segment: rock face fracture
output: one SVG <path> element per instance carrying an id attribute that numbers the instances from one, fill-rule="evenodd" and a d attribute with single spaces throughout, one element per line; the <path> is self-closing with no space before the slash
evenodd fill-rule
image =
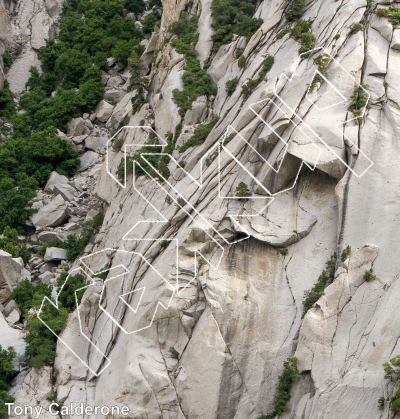
<path id="1" fill-rule="evenodd" d="M 391 1 L 305 2 L 293 0 L 236 1 L 208 0 L 151 0 L 134 12 L 126 1 L 120 12 L 135 22 L 133 27 L 145 35 L 136 46 L 116 42 L 113 56 L 98 54 L 103 97 L 85 113 L 76 112 L 56 133 L 79 154 L 80 162 L 73 176 L 51 167 L 32 201 L 34 210 L 16 241 L 30 253 L 27 258 L 4 247 L 0 252 L 0 346 L 15 348 L 14 376 L 7 389 L 16 406 L 42 406 L 41 419 L 53 418 L 54 405 L 128 407 L 128 416 L 95 413 L 87 418 L 192 419 L 388 419 L 399 413 L 396 381 L 386 379 L 383 364 L 400 353 L 400 258 L 396 232 L 400 232 L 400 178 L 396 176 L 400 158 L 400 44 L 400 5 Z M 59 21 L 63 2 L 54 0 L 0 0 L 0 53 L 4 55 L 0 73 L 0 88 L 7 81 L 18 105 L 33 66 L 40 68 L 39 52 L 49 38 L 56 38 L 65 28 Z M 63 321 L 57 345 L 46 361 L 33 356 L 30 334 L 43 326 L 36 317 L 40 306 L 21 297 L 23 288 L 33 302 L 35 290 L 60 302 L 52 313 Z M 84 417 L 71 411 L 62 417 L 72 419 Z M 291 370 L 292 375 L 286 386 L 282 384 Z M 20 418 L 13 410 L 8 419 Z M 11 51 L 12 63 L 4 58 Z"/>

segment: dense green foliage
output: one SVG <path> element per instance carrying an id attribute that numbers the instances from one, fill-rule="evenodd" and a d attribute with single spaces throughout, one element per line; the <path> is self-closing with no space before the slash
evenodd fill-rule
<path id="1" fill-rule="evenodd" d="M 15 111 L 14 95 L 11 91 L 9 87 L 9 82 L 5 79 L 3 89 L 0 89 L 0 117 L 9 119 L 10 118 L 14 115 Z"/>
<path id="2" fill-rule="evenodd" d="M 283 38 L 286 34 L 291 32 L 291 28 L 289 27 L 287 27 L 281 30 L 276 34 L 276 38 L 279 39 Z"/>
<path id="3" fill-rule="evenodd" d="M 194 48 L 198 38 L 197 28 L 198 20 L 198 16 L 190 16 L 187 12 L 182 12 L 180 18 L 170 26 L 169 31 L 179 37 L 170 44 L 180 53 L 186 55 L 186 65 L 182 68 L 185 70 L 182 79 L 184 90 L 173 89 L 173 98 L 179 109 L 180 116 L 184 116 L 187 110 L 192 108 L 192 104 L 199 96 L 206 95 L 215 95 L 217 91 L 216 87 L 212 86 L 210 78 L 206 72 L 201 66 L 196 56 Z"/>
<path id="4" fill-rule="evenodd" d="M 376 279 L 376 277 L 373 273 L 373 269 L 371 266 L 371 269 L 367 270 L 365 270 L 363 277 L 364 280 L 368 282 L 372 280 Z"/>
<path id="5" fill-rule="evenodd" d="M 287 11 L 285 14 L 286 19 L 290 22 L 296 21 L 300 19 L 304 11 L 305 3 L 303 0 L 286 0 L 289 2 L 289 6 Z"/>
<path id="6" fill-rule="evenodd" d="M 400 385 L 400 354 L 395 357 L 389 360 L 391 361 L 383 364 L 385 374 L 384 378 L 388 380 L 394 381 L 396 386 L 399 387 Z M 400 415 L 400 390 L 397 390 L 395 396 L 391 398 L 390 403 L 390 410 L 396 415 Z M 380 408 L 384 407 L 385 400 L 383 396 L 378 400 L 378 404 Z"/>
<path id="7" fill-rule="evenodd" d="M 194 133 L 183 145 L 179 147 L 179 151 L 182 153 L 191 147 L 197 146 L 202 144 L 218 121 L 220 117 L 216 116 L 208 123 L 199 125 L 195 128 Z"/>
<path id="8" fill-rule="evenodd" d="M 31 259 L 31 254 L 27 248 L 26 244 L 22 244 L 18 242 L 18 234 L 16 229 L 12 229 L 10 226 L 6 226 L 3 231 L 3 237 L 0 237 L 0 249 L 1 249 L 9 253 L 14 257 L 21 257 L 25 264 Z"/>
<path id="9" fill-rule="evenodd" d="M 80 274 L 72 275 L 68 277 L 68 273 L 66 272 L 61 274 L 57 282 L 58 287 L 63 287 L 58 298 L 58 301 L 62 306 L 72 312 L 77 306 L 76 301 L 77 298 L 79 304 L 84 292 L 84 289 L 82 289 L 85 285 L 84 276 Z M 76 296 L 74 295 L 76 291 Z"/>
<path id="10" fill-rule="evenodd" d="M 229 96 L 233 94 L 236 89 L 236 88 L 238 84 L 238 77 L 236 77 L 232 79 L 227 81 L 225 84 L 225 88 L 228 95 Z"/>
<path id="11" fill-rule="evenodd" d="M 318 55 L 314 60 L 314 62 L 317 66 L 318 70 L 320 74 L 316 74 L 314 77 L 309 89 L 311 93 L 314 90 L 317 85 L 317 83 L 322 83 L 323 79 L 323 76 L 325 76 L 329 65 L 329 55 L 325 53 Z"/>
<path id="12" fill-rule="evenodd" d="M 351 246 L 349 245 L 342 251 L 341 256 L 341 261 L 344 262 L 345 262 L 345 261 L 351 254 Z"/>
<path id="13" fill-rule="evenodd" d="M 211 5 L 212 21 L 212 26 L 216 32 L 211 36 L 214 43 L 213 50 L 217 51 L 221 45 L 228 43 L 231 41 L 233 34 L 250 38 L 256 30 L 260 27 L 264 20 L 260 19 L 252 18 L 255 12 L 255 8 L 256 0 L 250 0 L 244 1 L 240 0 L 213 0 Z"/>
<path id="14" fill-rule="evenodd" d="M 296 366 L 298 359 L 294 357 L 292 358 L 288 358 L 284 363 L 284 369 L 282 373 L 279 377 L 279 382 L 277 388 L 277 393 L 274 400 L 274 408 L 273 412 L 267 415 L 263 415 L 258 419 L 274 419 L 282 413 L 289 411 L 288 401 L 290 400 L 290 388 L 294 380 L 300 380 L 300 375 Z"/>
<path id="15" fill-rule="evenodd" d="M 248 187 L 244 182 L 240 182 L 236 188 L 235 195 L 237 197 L 248 197 L 252 196 L 252 194 Z"/>
<path id="16" fill-rule="evenodd" d="M 40 283 L 36 286 L 31 283 L 29 279 L 24 279 L 26 280 L 21 281 L 18 285 L 13 291 L 10 298 L 16 302 L 22 313 L 22 316 L 25 317 L 28 313 L 31 308 L 39 308 L 44 296 L 50 297 L 51 293 L 51 287 L 43 283 Z"/>
<path id="17" fill-rule="evenodd" d="M 34 314 L 27 322 L 28 333 L 24 338 L 27 345 L 25 350 L 25 354 L 27 358 L 27 364 L 34 368 L 38 368 L 45 365 L 51 365 L 54 361 L 57 338 L 47 326 Z M 66 323 L 68 316 L 68 310 L 61 307 L 57 310 L 51 303 L 46 302 L 42 308 L 41 319 L 58 335 L 63 329 Z"/>
<path id="18" fill-rule="evenodd" d="M 43 302 L 44 297 L 50 298 L 52 288 L 42 283 L 35 286 L 27 279 L 23 280 L 13 291 L 11 296 L 16 302 L 22 312 L 23 317 L 27 318 L 27 328 L 28 332 L 24 338 L 27 344 L 25 352 L 28 365 L 36 368 L 46 365 L 50 365 L 54 362 L 57 338 L 42 322 L 35 313 L 28 313 L 32 309 L 35 311 L 42 307 L 41 319 L 56 333 L 59 334 L 65 326 L 69 312 L 76 308 L 75 292 L 85 285 L 84 278 L 81 274 L 72 275 L 68 277 L 68 273 L 64 272 L 60 277 L 57 284 L 60 288 L 64 283 L 58 298 L 59 309 L 57 309 L 49 302 Z M 77 292 L 78 302 L 83 294 L 83 290 Z"/>
<path id="19" fill-rule="evenodd" d="M 376 14 L 380 17 L 388 17 L 394 28 L 398 27 L 400 23 L 400 10 L 397 6 L 392 5 L 388 8 L 379 8 L 376 10 Z"/>
<path id="20" fill-rule="evenodd" d="M 299 19 L 291 30 L 290 32 L 290 36 L 295 39 L 301 42 L 301 46 L 299 50 L 299 54 L 304 53 L 313 49 L 314 47 L 315 35 L 310 32 L 312 21 L 310 20 Z M 308 55 L 306 53 L 305 57 Z"/>
<path id="21" fill-rule="evenodd" d="M 273 56 L 269 56 L 264 60 L 262 68 L 257 78 L 257 79 L 247 81 L 242 87 L 242 94 L 246 97 L 250 96 L 250 95 L 253 91 L 264 79 L 266 75 L 271 68 L 274 63 L 274 58 Z"/>
<path id="22" fill-rule="evenodd" d="M 13 348 L 9 347 L 7 350 L 2 348 L 0 344 L 0 418 L 4 418 L 7 417 L 7 406 L 5 406 L 5 403 L 13 403 L 15 399 L 11 396 L 7 394 L 7 386 L 13 377 L 13 369 L 12 360 L 15 358 L 16 354 Z"/>
<path id="23" fill-rule="evenodd" d="M 363 26 L 362 24 L 354 23 L 350 26 L 350 29 L 352 33 L 356 33 L 363 30 Z"/>
<path id="24" fill-rule="evenodd" d="M 336 258 L 336 253 L 334 253 L 326 263 L 326 268 L 319 277 L 317 282 L 312 289 L 304 293 L 303 308 L 303 317 L 307 312 L 318 300 L 324 293 L 324 288 L 334 281 Z"/>
<path id="25" fill-rule="evenodd" d="M 240 68 L 244 68 L 246 64 L 246 59 L 244 55 L 242 53 L 239 57 L 238 62 L 238 67 Z"/>
<path id="26" fill-rule="evenodd" d="M 5 50 L 2 57 L 3 60 L 4 72 L 7 72 L 10 67 L 11 67 L 13 60 L 12 54 L 7 50 Z"/>
<path id="27" fill-rule="evenodd" d="M 368 95 L 365 89 L 369 88 L 369 85 L 362 82 L 361 81 L 360 85 L 356 85 L 353 93 L 351 97 L 352 100 L 350 104 L 349 109 L 353 114 L 354 118 L 361 119 L 363 116 L 363 112 L 368 101 Z"/>

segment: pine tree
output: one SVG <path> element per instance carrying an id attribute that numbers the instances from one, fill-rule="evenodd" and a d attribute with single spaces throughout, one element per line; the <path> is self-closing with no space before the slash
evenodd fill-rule
<path id="1" fill-rule="evenodd" d="M 236 188 L 236 196 L 239 197 L 248 197 L 252 196 L 252 194 L 248 188 L 248 187 L 244 182 L 240 182 Z"/>

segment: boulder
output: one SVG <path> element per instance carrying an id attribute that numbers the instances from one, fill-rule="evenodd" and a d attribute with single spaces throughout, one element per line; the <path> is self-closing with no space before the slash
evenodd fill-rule
<path id="1" fill-rule="evenodd" d="M 57 185 L 61 185 L 59 184 L 65 185 L 69 182 L 67 177 L 63 175 L 61 175 L 55 171 L 53 171 L 50 175 L 50 176 L 44 188 L 44 191 L 50 193 L 54 193 L 54 187 Z"/>
<path id="2" fill-rule="evenodd" d="M 206 118 L 207 114 L 207 100 L 205 96 L 200 96 L 194 101 L 192 105 L 192 109 L 189 109 L 186 114 L 184 120 L 184 125 L 193 125 L 203 121 Z"/>
<path id="3" fill-rule="evenodd" d="M 124 83 L 124 81 L 119 75 L 115 75 L 117 76 L 110 77 L 108 81 L 107 82 L 107 87 L 115 87 L 120 85 Z"/>
<path id="4" fill-rule="evenodd" d="M 12 256 L 11 254 L 5 251 L 0 249 L 0 256 L 9 257 L 11 258 Z"/>
<path id="5" fill-rule="evenodd" d="M 86 139 L 88 135 L 86 134 L 82 134 L 84 135 L 80 135 L 76 137 L 73 137 L 72 140 L 75 144 L 79 144 L 84 143 L 82 142 Z M 85 126 L 87 126 L 86 123 L 87 122 L 85 119 Z"/>
<path id="6" fill-rule="evenodd" d="M 81 159 L 80 164 L 77 169 L 78 172 L 81 172 L 89 168 L 95 164 L 99 161 L 99 154 L 93 151 L 87 151 L 81 156 L 80 161 Z"/>
<path id="7" fill-rule="evenodd" d="M 30 277 L 30 273 L 14 260 L 9 256 L 0 256 L 0 303 L 4 304 L 8 301 L 12 291 L 21 281 L 27 277 Z"/>
<path id="8" fill-rule="evenodd" d="M 96 118 L 101 122 L 107 122 L 107 121 L 111 116 L 114 108 L 111 104 L 104 100 L 101 100 L 97 106 L 95 111 L 96 113 Z"/>
<path id="9" fill-rule="evenodd" d="M 118 88 L 107 88 L 104 98 L 107 100 L 114 100 L 118 102 L 125 96 L 126 92 L 125 90 Z"/>
<path id="10" fill-rule="evenodd" d="M 24 267 L 24 262 L 22 258 L 20 257 L 16 258 L 12 258 L 12 260 L 13 260 L 17 263 L 22 267 Z"/>
<path id="11" fill-rule="evenodd" d="M 39 275 L 38 279 L 43 283 L 47 285 L 50 285 L 51 281 L 55 276 L 55 274 L 49 271 L 47 271 L 40 275 Z"/>
<path id="12" fill-rule="evenodd" d="M 105 149 L 110 138 L 106 137 L 88 136 L 85 142 L 85 147 L 90 150 L 97 152 L 99 152 Z"/>
<path id="13" fill-rule="evenodd" d="M 47 243 L 51 241 L 57 241 L 60 243 L 64 241 L 66 239 L 64 235 L 59 233 L 49 231 L 46 231 L 39 233 L 38 238 L 39 241 L 43 243 Z"/>
<path id="14" fill-rule="evenodd" d="M 52 262 L 56 261 L 65 260 L 67 259 L 67 250 L 61 248 L 53 247 L 48 247 L 46 250 L 44 258 L 45 263 L 46 262 Z"/>
<path id="15" fill-rule="evenodd" d="M 103 71 L 101 78 L 101 81 L 104 86 L 106 86 L 108 81 L 110 77 L 110 75 L 109 74 Z"/>
<path id="16" fill-rule="evenodd" d="M 54 194 L 59 195 L 63 197 L 65 201 L 72 201 L 77 194 L 78 194 L 75 188 L 69 184 L 65 185 L 56 185 L 54 188 Z"/>
<path id="17" fill-rule="evenodd" d="M 395 29 L 393 32 L 393 36 L 391 46 L 391 48 L 396 50 L 400 50 L 400 29 Z"/>
<path id="18" fill-rule="evenodd" d="M 110 68 L 111 67 L 116 63 L 117 59 L 113 57 L 109 57 L 108 59 L 107 57 L 107 64 Z"/>
<path id="19" fill-rule="evenodd" d="M 31 216 L 31 220 L 35 227 L 43 228 L 48 227 L 52 227 L 60 225 L 67 220 L 68 216 L 67 207 L 65 201 L 61 195 L 58 195 L 52 199 L 49 204 L 45 205 L 43 208 L 39 209 L 38 213 Z"/>
<path id="20" fill-rule="evenodd" d="M 94 127 L 92 123 L 89 119 L 86 119 L 85 122 L 85 126 L 90 130 L 92 130 Z"/>
<path id="21" fill-rule="evenodd" d="M 12 311 L 16 308 L 17 308 L 17 304 L 16 304 L 15 300 L 11 300 L 5 305 L 4 309 L 3 314 L 5 317 L 8 317 Z"/>
<path id="22" fill-rule="evenodd" d="M 67 135 L 71 137 L 72 136 L 79 136 L 83 134 L 85 129 L 84 119 L 80 117 L 79 118 L 75 118 L 70 121 L 67 125 Z"/>
<path id="23" fill-rule="evenodd" d="M 12 311 L 6 318 L 7 323 L 11 326 L 19 322 L 21 316 L 21 312 L 18 307 L 17 307 L 12 310 Z"/>
<path id="24" fill-rule="evenodd" d="M 13 361 L 14 366 L 18 371 L 20 363 L 24 361 L 25 345 L 25 341 L 23 340 L 24 334 L 21 330 L 15 329 L 9 326 L 3 316 L 0 316 L 0 344 L 3 348 L 7 348 L 10 346 L 12 346 L 16 352 L 17 356 Z"/>
<path id="25" fill-rule="evenodd" d="M 47 262 L 40 266 L 39 271 L 42 274 L 46 272 L 53 272 L 53 269 L 57 268 L 58 264 L 57 262 Z"/>
<path id="26" fill-rule="evenodd" d="M 57 129 L 57 136 L 68 141 L 68 137 L 64 133 Z"/>

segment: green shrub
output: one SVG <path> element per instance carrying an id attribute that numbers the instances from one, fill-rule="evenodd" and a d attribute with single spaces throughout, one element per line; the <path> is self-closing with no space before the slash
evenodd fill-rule
<path id="1" fill-rule="evenodd" d="M 270 70 L 272 67 L 274 63 L 274 57 L 269 55 L 270 56 L 267 56 L 263 63 L 262 69 L 261 70 L 259 74 L 259 78 L 262 79 L 264 79 L 266 75 Z"/>
<path id="2" fill-rule="evenodd" d="M 363 30 L 363 26 L 362 24 L 354 23 L 350 26 L 350 29 L 352 33 L 356 33 Z"/>
<path id="3" fill-rule="evenodd" d="M 244 55 L 242 54 L 241 54 L 238 60 L 238 67 L 240 68 L 244 68 L 246 64 L 246 59 Z"/>
<path id="4" fill-rule="evenodd" d="M 13 62 L 13 58 L 11 54 L 8 50 L 5 50 L 2 57 L 3 61 L 4 68 L 4 72 L 7 72 L 8 70 L 11 66 Z"/>
<path id="5" fill-rule="evenodd" d="M 314 59 L 314 63 L 317 65 L 318 71 L 321 73 L 315 75 L 312 82 L 310 86 L 310 92 L 312 92 L 315 88 L 317 84 L 317 83 L 321 83 L 323 81 L 323 77 L 321 76 L 325 76 L 329 65 L 329 55 L 325 53 L 320 55 Z"/>
<path id="6" fill-rule="evenodd" d="M 373 273 L 373 269 L 372 266 L 370 270 L 365 270 L 363 277 L 365 281 L 369 282 L 370 281 L 376 279 L 376 277 Z"/>
<path id="7" fill-rule="evenodd" d="M 3 237 L 0 238 L 0 249 L 1 249 L 9 253 L 14 257 L 21 257 L 25 264 L 28 263 L 31 257 L 31 254 L 27 248 L 26 244 L 20 244 L 18 241 L 18 234 L 17 230 L 10 227 L 11 226 L 6 226 L 3 231 Z"/>
<path id="8" fill-rule="evenodd" d="M 331 283 L 332 283 L 334 279 L 336 259 L 336 252 L 331 257 L 326 263 L 326 268 L 319 277 L 317 282 L 311 290 L 305 291 L 304 295 L 303 306 L 303 317 L 307 312 L 318 300 L 324 293 L 324 289 Z"/>
<path id="9" fill-rule="evenodd" d="M 246 98 L 250 96 L 253 91 L 259 84 L 261 80 L 260 79 L 257 79 L 253 80 L 248 80 L 242 87 L 242 93 Z"/>
<path id="10" fill-rule="evenodd" d="M 68 278 L 68 273 L 64 271 L 60 276 L 57 282 L 58 287 L 63 286 L 62 291 L 59 296 L 58 300 L 62 305 L 65 308 L 69 311 L 73 311 L 77 307 L 76 302 L 77 297 L 79 305 L 81 299 L 84 292 L 82 289 L 86 283 L 84 276 L 82 274 L 70 275 Z M 74 296 L 76 291 L 76 297 Z"/>
<path id="11" fill-rule="evenodd" d="M 288 253 L 288 248 L 284 248 L 280 250 L 281 255 L 286 256 Z"/>
<path id="12" fill-rule="evenodd" d="M 289 27 L 287 27 L 283 29 L 276 34 L 276 38 L 279 39 L 283 38 L 286 34 L 291 32 L 291 28 Z"/>
<path id="13" fill-rule="evenodd" d="M 5 79 L 3 89 L 0 89 L 0 117 L 8 119 L 10 119 L 15 113 L 14 95 L 11 91 L 9 87 L 9 82 Z"/>
<path id="14" fill-rule="evenodd" d="M 368 101 L 368 94 L 364 91 L 370 86 L 366 84 L 362 82 L 361 81 L 360 85 L 356 85 L 353 93 L 351 97 L 352 100 L 350 104 L 349 109 L 352 113 L 355 119 L 356 118 L 361 119 L 363 115 L 363 111 Z"/>
<path id="15" fill-rule="evenodd" d="M 380 17 L 388 17 L 390 22 L 391 22 L 393 27 L 396 28 L 399 26 L 400 22 L 400 10 L 397 6 L 391 5 L 388 9 L 378 8 L 376 12 L 376 14 Z"/>
<path id="16" fill-rule="evenodd" d="M 165 248 L 167 248 L 169 245 L 171 241 L 169 240 L 161 240 L 160 243 L 160 247 Z"/>
<path id="17" fill-rule="evenodd" d="M 131 12 L 136 13 L 134 14 L 139 14 L 145 11 L 146 7 L 146 6 L 143 0 L 125 0 L 124 4 L 124 8 Z M 151 8 L 154 4 L 154 0 L 152 0 L 149 5 L 150 10 Z"/>
<path id="18" fill-rule="evenodd" d="M 351 254 L 351 246 L 349 245 L 342 251 L 341 256 L 341 261 L 344 262 Z"/>
<path id="19" fill-rule="evenodd" d="M 236 88 L 238 84 L 238 77 L 236 77 L 232 79 L 227 81 L 225 84 L 225 88 L 228 95 L 229 96 L 233 94 L 236 89 Z"/>
<path id="20" fill-rule="evenodd" d="M 31 200 L 36 194 L 35 190 L 38 186 L 37 182 L 33 177 L 29 177 L 25 174 L 17 173 L 14 179 L 4 174 L 4 177 L 0 177 L 0 214 L 3 214 L 0 218 L 0 232 L 3 232 L 6 227 L 14 228 L 19 232 L 23 232 L 23 225 L 29 216 L 33 214 L 35 210 L 31 209 Z M 4 173 L 4 165 L 1 171 Z M 10 162 L 14 162 L 13 158 Z"/>
<path id="21" fill-rule="evenodd" d="M 182 153 L 186 151 L 188 148 L 200 145 L 204 142 L 214 126 L 215 126 L 219 119 L 216 115 L 209 123 L 205 124 L 201 124 L 195 128 L 194 133 L 183 145 L 179 147 L 179 151 Z"/>
<path id="22" fill-rule="evenodd" d="M 15 301 L 22 312 L 22 316 L 25 317 L 30 309 L 34 308 L 38 309 L 42 302 L 44 296 L 50 297 L 52 288 L 44 283 L 40 283 L 35 286 L 31 283 L 29 279 L 25 279 L 18 284 L 18 285 L 12 292 L 10 299 L 16 300 Z"/>
<path id="23" fill-rule="evenodd" d="M 339 33 L 335 35 L 334 38 L 336 40 L 338 40 L 339 39 L 341 35 Z"/>
<path id="24" fill-rule="evenodd" d="M 196 57 L 195 47 L 198 37 L 197 28 L 198 20 L 198 16 L 190 16 L 187 12 L 182 12 L 180 18 L 169 27 L 169 31 L 174 34 L 178 35 L 178 39 L 171 42 L 171 45 L 180 53 L 186 55 L 186 64 L 183 68 L 184 72 L 182 79 L 184 90 L 173 89 L 173 98 L 179 109 L 180 116 L 184 116 L 187 110 L 192 108 L 192 103 L 200 96 L 216 95 L 217 91 L 216 87 L 212 86 L 211 80 L 205 70 L 201 67 L 200 63 Z"/>
<path id="25" fill-rule="evenodd" d="M 244 182 L 240 182 L 236 188 L 235 196 L 238 197 L 248 197 L 252 196 L 252 194 L 248 187 Z"/>
<path id="26" fill-rule="evenodd" d="M 312 21 L 310 20 L 299 19 L 291 30 L 289 35 L 296 40 L 300 40 L 301 44 L 301 48 L 299 50 L 300 54 L 304 53 L 313 49 L 314 47 L 315 36 L 310 32 Z"/>
<path id="27" fill-rule="evenodd" d="M 375 12 L 375 13 L 377 16 L 382 18 L 383 17 L 387 17 L 389 14 L 389 9 L 385 8 L 378 8 Z"/>
<path id="28" fill-rule="evenodd" d="M 153 11 L 152 13 L 148 15 L 142 20 L 143 28 L 143 32 L 146 34 L 151 34 L 153 31 L 156 24 L 161 20 L 161 16 L 159 12 L 157 11 Z"/>
<path id="29" fill-rule="evenodd" d="M 16 355 L 13 347 L 8 347 L 8 349 L 2 349 L 2 346 L 0 344 L 0 418 L 6 418 L 8 410 L 5 403 L 12 403 L 16 400 L 7 393 L 7 389 L 8 385 L 15 374 L 13 370 L 12 362 Z"/>
<path id="30" fill-rule="evenodd" d="M 263 415 L 258 419 L 274 419 L 283 413 L 289 411 L 288 403 L 290 399 L 290 389 L 292 384 L 294 380 L 298 380 L 301 378 L 296 366 L 298 359 L 294 357 L 292 358 L 288 358 L 284 363 L 284 369 L 282 373 L 279 377 L 279 382 L 276 390 L 277 392 L 274 401 L 274 408 L 273 412 L 267 415 Z"/>
<path id="31" fill-rule="evenodd" d="M 285 14 L 286 19 L 290 22 L 292 21 L 296 21 L 300 19 L 304 11 L 305 4 L 304 1 L 300 0 L 287 0 L 289 3 L 288 11 Z"/>
<path id="32" fill-rule="evenodd" d="M 260 26 L 263 22 L 262 19 L 251 18 L 254 16 L 256 0 L 249 0 L 245 2 L 240 0 L 232 0 L 228 1 L 220 0 L 213 0 L 211 4 L 212 26 L 216 32 L 211 36 L 214 43 L 213 47 L 213 51 L 217 51 L 221 45 L 228 43 L 231 41 L 233 34 L 245 37 L 249 39 Z"/>
<path id="33" fill-rule="evenodd" d="M 395 381 L 395 386 L 400 386 L 400 354 L 395 357 L 389 360 L 391 361 L 383 364 L 385 374 L 384 378 L 388 380 Z M 400 390 L 398 390 L 395 395 L 395 396 L 391 398 L 390 403 L 390 410 L 396 415 L 400 414 Z M 380 408 L 384 408 L 384 400 L 383 396 L 378 400 L 378 404 Z"/>
<path id="34" fill-rule="evenodd" d="M 386 398 L 382 397 L 378 399 L 378 407 L 381 409 L 385 408 L 384 407 L 385 399 Z"/>

